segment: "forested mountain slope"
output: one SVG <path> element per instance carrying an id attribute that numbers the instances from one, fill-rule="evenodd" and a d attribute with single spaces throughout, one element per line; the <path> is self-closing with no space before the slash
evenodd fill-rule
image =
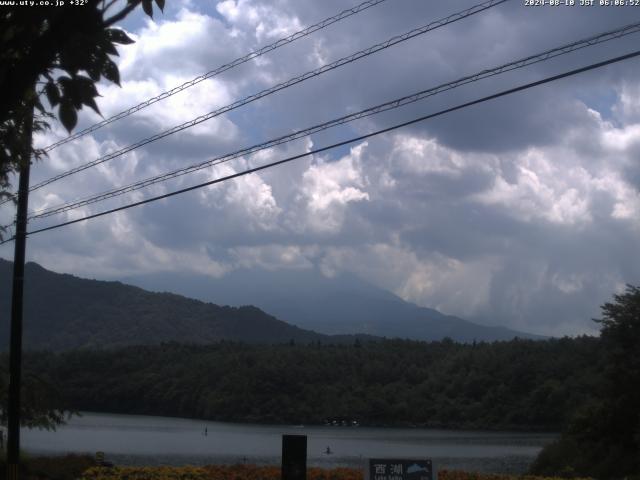
<path id="1" fill-rule="evenodd" d="M 80 348 L 100 348 L 139 344 L 158 344 L 162 342 L 207 343 L 223 339 L 250 342 L 278 343 L 292 340 L 301 342 L 330 341 L 329 337 L 295 327 L 279 320 L 254 307 L 224 307 L 168 293 L 155 293 L 121 283 L 82 279 L 71 275 L 51 272 L 34 263 L 27 263 L 25 273 L 24 322 L 24 345 L 26 349 L 43 349 L 58 350 Z M 8 347 L 12 262 L 0 260 L 0 319 L 0 344 L 3 350 Z"/>

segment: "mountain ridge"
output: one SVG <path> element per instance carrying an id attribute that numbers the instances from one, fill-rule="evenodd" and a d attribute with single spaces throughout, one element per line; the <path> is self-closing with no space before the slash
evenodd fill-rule
<path id="1" fill-rule="evenodd" d="M 24 349 L 64 350 L 78 348 L 103 348 L 142 344 L 158 344 L 163 342 L 208 343 L 224 340 L 240 341 L 250 343 L 269 343 L 333 341 L 350 340 L 339 338 L 335 339 L 290 325 L 252 306 L 237 307 L 221 306 L 188 298 L 172 293 L 155 293 L 117 281 L 90 280 L 71 275 L 52 272 L 33 262 L 25 264 L 24 316 Z M 0 259 L 0 311 L 8 320 L 10 307 L 12 262 Z M 0 346 L 8 345 L 8 321 L 0 324 Z"/>
<path id="2" fill-rule="evenodd" d="M 202 300 L 238 306 L 252 304 L 288 323 L 328 335 L 361 333 L 369 335 L 431 341 L 448 337 L 461 342 L 507 340 L 515 338 L 541 339 L 545 337 L 512 330 L 505 327 L 480 325 L 461 318 L 407 302 L 391 292 L 375 286 L 352 274 L 343 274 L 328 278 L 313 269 L 282 271 L 277 272 L 259 269 L 235 270 L 218 279 L 199 275 L 174 273 L 138 276 L 124 278 L 126 282 L 154 291 L 171 291 Z"/>
<path id="3" fill-rule="evenodd" d="M 372 286 L 354 276 L 320 278 L 309 272 L 274 278 L 271 272 L 239 272 L 217 281 L 208 277 L 187 276 L 175 274 L 156 277 L 173 280 L 174 286 L 169 285 L 160 292 L 139 279 L 109 280 L 84 279 L 70 274 L 51 272 L 33 261 L 25 265 L 24 348 L 59 350 L 78 348 L 106 348 L 140 344 L 175 342 L 200 344 L 227 340 L 251 343 L 283 343 L 292 342 L 351 343 L 358 339 L 365 340 L 386 337 L 433 341 L 447 337 L 461 342 L 504 340 L 535 337 L 501 327 L 486 327 L 406 302 L 390 292 Z M 12 262 L 0 259 L 0 311 L 9 319 Z M 3 350 L 8 343 L 8 321 L 0 323 L 0 340 Z M 191 285 L 200 285 L 200 292 L 188 291 Z M 187 291 L 174 288 L 176 282 Z"/>

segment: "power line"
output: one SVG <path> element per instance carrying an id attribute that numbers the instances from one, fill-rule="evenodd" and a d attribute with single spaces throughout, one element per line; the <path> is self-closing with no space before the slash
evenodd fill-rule
<path id="1" fill-rule="evenodd" d="M 640 49 L 634 52 L 613 58 L 533 82 L 522 85 L 452 107 L 363 135 L 277 161 L 230 175 L 168 193 L 101 212 L 28 232 L 29 235 L 40 233 L 125 210 L 142 205 L 233 179 L 286 163 L 335 148 L 364 140 L 388 132 L 475 105 L 538 86 L 629 59 L 640 56 Z M 13 240 L 12 238 L 0 243 L 3 244 Z"/>
<path id="2" fill-rule="evenodd" d="M 231 69 L 311 34 L 349 17 L 381 3 L 387 0 L 368 0 L 352 8 L 346 9 L 335 15 L 306 28 L 249 53 L 206 73 L 134 106 L 54 143 L 44 148 L 44 152 L 49 152 L 57 147 L 95 131 L 109 124 L 126 117 L 155 103 L 162 100 Z"/>
<path id="3" fill-rule="evenodd" d="M 486 70 L 425 90 L 390 101 L 301 130 L 257 144 L 199 163 L 151 177 L 131 184 L 77 200 L 37 211 L 29 216 L 29 220 L 44 218 L 138 190 L 157 183 L 175 178 L 215 165 L 227 162 L 239 157 L 285 143 L 346 123 L 407 105 L 458 87 L 506 72 L 532 65 L 562 55 L 584 48 L 615 39 L 640 31 L 640 22 L 602 33 L 505 64 L 501 66 Z"/>
<path id="4" fill-rule="evenodd" d="M 30 192 L 71 175 L 113 159 L 138 148 L 201 123 L 279 91 L 342 66 L 348 64 L 415 37 L 489 9 L 510 0 L 489 0 L 431 23 L 396 36 L 331 63 L 310 71 L 252 95 L 246 97 L 226 106 L 169 129 L 87 163 L 74 168 L 33 185 L 30 189 Z"/>

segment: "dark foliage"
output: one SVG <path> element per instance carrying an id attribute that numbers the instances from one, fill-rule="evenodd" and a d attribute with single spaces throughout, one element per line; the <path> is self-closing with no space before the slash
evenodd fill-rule
<path id="1" fill-rule="evenodd" d="M 562 472 L 584 476 L 593 476 L 599 478 L 621 478 L 640 473 L 640 355 L 640 288 L 629 285 L 624 294 L 614 295 L 614 302 L 602 305 L 603 319 L 595 320 L 601 324 L 600 356 L 603 367 L 602 379 L 593 389 L 590 402 L 577 409 L 559 441 L 544 450 L 532 468 L 532 472 L 545 474 Z"/>
<path id="2" fill-rule="evenodd" d="M 24 344 L 26 349 L 39 349 L 60 350 L 78 348 L 109 348 L 119 346 L 177 341 L 187 343 L 208 343 L 224 339 L 271 343 L 295 341 L 304 342 L 320 340 L 327 341 L 328 337 L 295 327 L 279 320 L 254 307 L 249 306 L 237 308 L 214 305 L 167 293 L 154 293 L 120 283 L 90 280 L 50 272 L 33 263 L 28 263 L 26 267 L 25 296 Z M 10 310 L 11 274 L 12 263 L 0 259 L 0 315 L 8 318 Z M 8 323 L 0 324 L 0 351 L 8 345 Z"/>
<path id="3" fill-rule="evenodd" d="M 32 353 L 25 358 L 25 365 L 57 384 L 67 406 L 79 410 L 189 417 L 228 421 L 294 423 L 321 423 L 328 418 L 354 419 L 369 425 L 413 425 L 489 429 L 520 429 L 559 430 L 577 404 L 584 403 L 593 387 L 599 383 L 596 363 L 592 360 L 598 355 L 598 339 L 585 338 L 542 341 L 516 341 L 487 344 L 463 345 L 447 341 L 430 343 L 399 341 L 345 345 L 250 345 L 225 342 L 205 346 L 168 344 L 103 351 L 84 350 L 62 353 Z"/>
<path id="4" fill-rule="evenodd" d="M 66 411 L 59 391 L 50 379 L 46 378 L 34 371 L 28 371 L 23 375 L 21 385 L 21 410 L 20 415 L 21 425 L 28 428 L 55 429 L 57 425 L 64 423 L 66 416 L 73 414 Z M 0 424 L 7 425 L 8 416 L 8 388 L 9 384 L 8 363 L 0 363 Z"/>
<path id="5" fill-rule="evenodd" d="M 142 3 L 143 10 L 151 17 L 152 13 L 152 0 L 129 0 L 125 3 L 99 0 L 88 0 L 86 4 L 75 8 L 27 7 L 0 9 L 0 109 L 0 197 L 8 195 L 9 174 L 17 170 L 20 164 L 28 161 L 26 152 L 38 158 L 44 152 L 31 149 L 29 119 L 36 113 L 33 131 L 40 131 L 48 128 L 47 120 L 55 117 L 50 111 L 57 108 L 57 116 L 67 130 L 71 131 L 77 123 L 77 111 L 87 106 L 100 113 L 94 98 L 100 96 L 95 85 L 101 78 L 119 84 L 120 80 L 117 66 L 111 57 L 119 55 L 115 45 L 133 42 L 122 30 L 112 27 Z M 155 0 L 161 10 L 164 6 L 164 0 Z"/>
<path id="6" fill-rule="evenodd" d="M 97 465 L 95 460 L 92 456 L 71 454 L 69 455 L 50 457 L 23 457 L 21 460 L 21 467 L 20 478 L 26 480 L 77 480 L 87 469 Z M 7 473 L 6 462 L 4 458 L 0 458 L 0 480 L 7 479 Z"/>

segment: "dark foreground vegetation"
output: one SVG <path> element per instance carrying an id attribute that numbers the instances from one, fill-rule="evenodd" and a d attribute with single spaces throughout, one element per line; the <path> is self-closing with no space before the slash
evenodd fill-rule
<path id="1" fill-rule="evenodd" d="M 178 466 L 119 466 L 111 467 L 97 466 L 92 458 L 87 456 L 68 455 L 63 457 L 40 457 L 25 459 L 20 478 L 24 480 L 231 480 L 281 480 L 281 470 L 280 466 L 230 465 Z M 559 480 L 556 478 L 533 476 L 487 474 L 458 471 L 438 470 L 439 480 Z M 306 479 L 311 480 L 362 480 L 364 472 L 360 469 L 339 467 L 330 469 L 314 467 L 308 467 Z M 6 473 L 0 461 L 0 480 L 5 480 Z"/>
<path id="2" fill-rule="evenodd" d="M 84 472 L 93 467 L 97 467 L 96 461 L 93 457 L 86 455 L 78 455 L 73 454 L 69 455 L 50 457 L 22 456 L 21 461 L 20 478 L 24 480 L 78 480 Z M 7 477 L 7 471 L 6 460 L 4 456 L 0 456 L 0 480 L 5 480 Z"/>
<path id="3" fill-rule="evenodd" d="M 543 450 L 531 470 L 539 474 L 561 473 L 567 476 L 586 474 L 598 478 L 617 478 L 640 479 L 640 288 L 628 285 L 626 293 L 614 296 L 614 302 L 602 305 L 601 333 L 597 354 L 592 360 L 600 365 L 601 375 L 590 395 L 576 405 L 569 421 L 565 426 L 561 438 Z"/>

